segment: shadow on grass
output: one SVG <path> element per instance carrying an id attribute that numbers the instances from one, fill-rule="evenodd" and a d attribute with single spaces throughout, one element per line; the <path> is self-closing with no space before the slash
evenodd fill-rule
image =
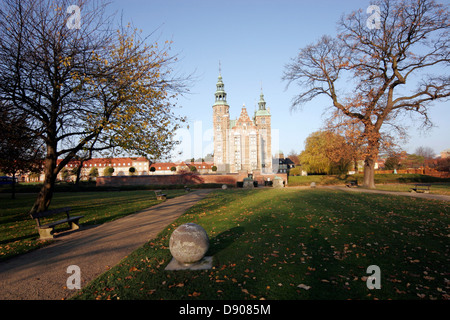
<path id="1" fill-rule="evenodd" d="M 214 256 L 221 251 L 226 249 L 240 238 L 243 234 L 245 229 L 239 226 L 240 227 L 234 227 L 223 232 L 219 234 L 210 240 L 210 247 L 206 255 L 210 256 Z"/>
<path id="2" fill-rule="evenodd" d="M 314 228 L 307 237 L 305 242 L 308 255 L 311 257 L 309 265 L 311 276 L 308 278 L 310 286 L 315 289 L 309 292 L 309 298 L 314 299 L 331 299 L 336 298 L 336 288 L 331 285 L 331 281 L 335 280 L 333 277 L 339 274 L 339 264 L 333 256 L 334 251 L 331 246 L 331 245 L 320 233 L 318 229 Z"/>

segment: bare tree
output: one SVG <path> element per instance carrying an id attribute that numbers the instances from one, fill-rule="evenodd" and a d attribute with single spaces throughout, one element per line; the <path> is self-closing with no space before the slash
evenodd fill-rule
<path id="1" fill-rule="evenodd" d="M 299 153 L 292 149 L 287 156 L 287 158 L 289 158 L 295 165 L 299 165 L 300 163 L 299 157 Z"/>
<path id="2" fill-rule="evenodd" d="M 172 76 L 172 65 L 177 58 L 168 54 L 171 42 L 147 44 L 148 37 L 143 38 L 137 30 L 127 26 L 113 27 L 114 19 L 105 15 L 106 5 L 100 2 L 80 1 L 74 7 L 71 0 L 52 1 L 48 0 L 4 0 L 0 9 L 0 99 L 12 104 L 15 114 L 25 116 L 29 121 L 31 134 L 45 143 L 44 184 L 31 211 L 44 211 L 50 204 L 57 175 L 76 154 L 83 150 L 97 151 L 110 150 L 133 152 L 154 157 L 168 153 L 174 144 L 173 134 L 184 120 L 174 114 L 172 98 L 184 88 L 183 80 Z"/>
<path id="3" fill-rule="evenodd" d="M 425 126 L 431 124 L 428 114 L 428 108 L 434 101 L 447 99 L 450 95 L 450 78 L 446 72 L 439 73 L 437 67 L 445 68 L 449 66 L 449 16 L 448 7 L 429 0 L 383 0 L 373 3 L 380 9 L 376 28 L 367 25 L 368 17 L 365 10 L 360 10 L 343 17 L 339 24 L 339 33 L 337 37 L 324 36 L 317 42 L 302 49 L 296 58 L 286 66 L 283 78 L 289 85 L 294 82 L 300 86 L 300 92 L 293 100 L 293 109 L 303 105 L 317 96 L 324 95 L 329 97 L 335 111 L 333 116 L 343 118 L 342 125 L 359 123 L 362 127 L 361 137 L 364 147 L 364 186 L 374 189 L 374 166 L 383 138 L 383 130 L 388 125 L 402 133 L 406 130 L 401 121 L 403 116 L 415 114 L 419 115 Z M 420 82 L 417 76 L 423 76 Z"/>
<path id="4" fill-rule="evenodd" d="M 427 147 L 421 146 L 417 148 L 416 149 L 414 153 L 415 154 L 424 158 L 424 160 L 429 160 L 435 158 L 435 154 L 434 150 L 430 147 Z"/>

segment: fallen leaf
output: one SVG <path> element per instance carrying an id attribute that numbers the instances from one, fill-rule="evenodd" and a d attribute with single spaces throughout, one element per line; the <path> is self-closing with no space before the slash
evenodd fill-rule
<path id="1" fill-rule="evenodd" d="M 191 296 L 196 297 L 201 295 L 201 293 L 197 292 L 194 291 L 191 295 L 190 293 L 189 296 Z"/>
<path id="2" fill-rule="evenodd" d="M 301 284 L 297 286 L 298 288 L 306 290 L 309 290 L 311 287 L 304 284 Z"/>

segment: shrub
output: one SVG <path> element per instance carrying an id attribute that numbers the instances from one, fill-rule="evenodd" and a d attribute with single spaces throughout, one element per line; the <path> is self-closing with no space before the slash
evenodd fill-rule
<path id="1" fill-rule="evenodd" d="M 98 168 L 94 167 L 90 169 L 89 176 L 91 178 L 100 176 L 99 175 Z"/>
<path id="2" fill-rule="evenodd" d="M 115 169 L 111 167 L 106 167 L 103 171 L 104 176 L 112 176 L 113 172 L 114 174 Z"/>

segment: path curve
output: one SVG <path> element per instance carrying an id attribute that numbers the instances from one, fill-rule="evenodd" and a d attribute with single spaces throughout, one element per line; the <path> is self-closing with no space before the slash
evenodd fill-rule
<path id="1" fill-rule="evenodd" d="M 0 263 L 0 300 L 56 300 L 67 299 L 75 293 L 76 289 L 71 290 L 66 287 L 67 280 L 73 273 L 67 273 L 67 268 L 73 264 L 80 268 L 82 287 L 118 263 L 125 257 L 136 249 L 152 239 L 169 224 L 184 213 L 192 206 L 207 195 L 212 189 L 200 189 L 178 197 L 173 198 L 154 206 L 123 218 L 96 226 L 83 228 L 72 233 L 61 235 L 53 244 L 8 260 Z"/>

